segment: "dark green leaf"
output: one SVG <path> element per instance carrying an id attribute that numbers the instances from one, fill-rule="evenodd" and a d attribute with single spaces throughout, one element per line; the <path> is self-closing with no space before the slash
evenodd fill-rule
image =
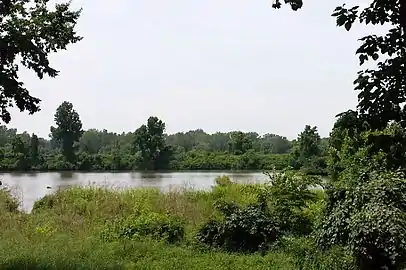
<path id="1" fill-rule="evenodd" d="M 351 29 L 352 23 L 349 21 L 348 20 L 345 24 L 345 29 L 348 31 Z"/>

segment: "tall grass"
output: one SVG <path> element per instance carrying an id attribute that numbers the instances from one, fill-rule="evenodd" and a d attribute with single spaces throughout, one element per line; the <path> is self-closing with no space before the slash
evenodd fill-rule
<path id="1" fill-rule="evenodd" d="M 74 187 L 58 191 L 36 202 L 30 214 L 18 212 L 18 202 L 5 190 L 0 190 L 0 269 L 217 269 L 297 269 L 305 255 L 299 252 L 293 252 L 291 247 L 276 249 L 264 255 L 256 254 L 251 255 L 231 254 L 217 250 L 209 250 L 197 245 L 194 240 L 195 232 L 209 219 L 219 215 L 214 206 L 215 201 L 219 199 L 236 202 L 241 205 L 247 205 L 255 201 L 261 185 L 257 184 L 246 185 L 234 184 L 225 184 L 214 188 L 210 191 L 173 190 L 163 193 L 155 189 L 110 190 L 98 187 Z M 139 224 L 144 221 L 167 222 L 170 227 L 174 218 L 184 225 L 185 236 L 182 241 L 171 243 L 148 235 L 136 238 L 107 238 L 103 235 L 117 233 L 116 228 L 129 221 Z M 346 269 L 341 263 L 332 268 L 332 256 L 324 254 L 315 256 L 310 263 L 306 260 L 306 269 Z"/>

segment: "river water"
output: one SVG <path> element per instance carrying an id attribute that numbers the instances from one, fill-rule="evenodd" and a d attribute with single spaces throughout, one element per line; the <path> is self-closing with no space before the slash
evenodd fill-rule
<path id="1" fill-rule="evenodd" d="M 37 173 L 0 173 L 0 181 L 2 181 L 2 186 L 11 190 L 12 194 L 20 200 L 21 208 L 26 211 L 30 211 L 35 201 L 59 189 L 77 185 L 82 186 L 87 186 L 91 185 L 112 188 L 149 187 L 157 188 L 163 191 L 167 191 L 173 188 L 185 188 L 203 190 L 210 189 L 214 184 L 214 180 L 217 176 L 226 175 L 230 176 L 232 181 L 240 183 L 261 183 L 266 181 L 267 176 L 259 172 L 197 172 L 169 172 L 165 173 L 151 172 L 147 173 L 131 172 L 107 173 L 89 173 L 67 172 Z"/>

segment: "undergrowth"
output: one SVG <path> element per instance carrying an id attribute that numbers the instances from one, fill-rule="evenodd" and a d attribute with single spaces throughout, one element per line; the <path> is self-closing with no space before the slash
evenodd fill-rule
<path id="1" fill-rule="evenodd" d="M 17 210 L 18 204 L 7 191 L 0 191 L 0 269 L 348 269 L 349 261 L 336 258 L 346 256 L 342 250 L 331 252 L 317 251 L 311 233 L 296 235 L 294 227 L 286 229 L 287 219 L 281 220 L 281 214 L 277 214 L 278 209 L 270 191 L 278 192 L 269 185 L 251 184 L 236 184 L 223 177 L 211 191 L 173 190 L 165 194 L 155 189 L 136 189 L 117 191 L 94 187 L 81 188 L 77 187 L 58 191 L 41 199 L 35 203 L 31 214 L 23 213 Z M 300 207 L 293 205 L 285 206 L 284 211 L 290 211 L 286 218 L 292 217 L 292 212 L 302 216 L 311 227 L 316 224 L 323 209 L 324 195 L 319 191 L 303 191 L 304 205 Z M 295 199 L 286 195 L 292 191 L 283 189 L 286 198 Z"/>

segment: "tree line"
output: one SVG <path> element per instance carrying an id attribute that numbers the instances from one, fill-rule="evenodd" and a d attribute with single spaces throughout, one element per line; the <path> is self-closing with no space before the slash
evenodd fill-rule
<path id="1" fill-rule="evenodd" d="M 305 170 L 310 173 L 317 174 L 326 174 L 326 151 L 328 143 L 328 138 L 320 138 L 316 127 L 307 126 L 297 139 L 292 141 L 282 136 L 274 134 L 266 134 L 261 136 L 257 133 L 237 131 L 209 134 L 200 129 L 172 134 L 167 134 L 165 122 L 154 116 L 149 117 L 145 123 L 133 132 L 119 134 L 103 130 L 91 129 L 84 131 L 79 115 L 71 103 L 65 101 L 57 109 L 55 115 L 55 126 L 50 127 L 50 139 L 39 138 L 36 134 L 18 133 L 16 129 L 9 129 L 5 126 L 0 126 L 0 169 L 4 171 L 51 170 L 82 170 L 86 171 L 123 170 L 263 170 L 291 168 Z"/>

